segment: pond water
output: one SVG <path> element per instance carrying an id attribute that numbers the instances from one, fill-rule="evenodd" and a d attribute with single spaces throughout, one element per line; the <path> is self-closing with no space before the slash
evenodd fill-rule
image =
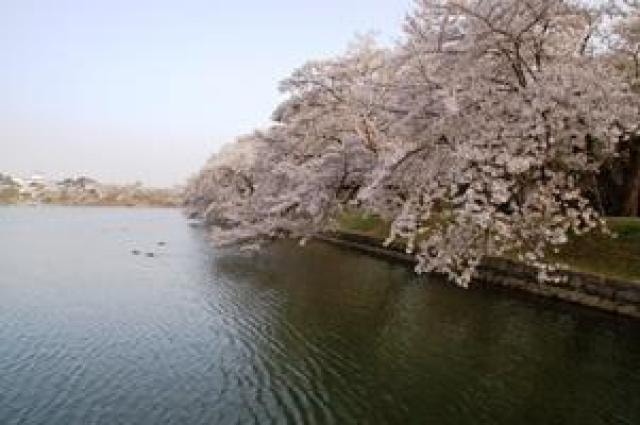
<path id="1" fill-rule="evenodd" d="M 433 279 L 415 276 L 407 267 L 320 243 L 301 248 L 291 243 L 279 243 L 255 255 L 212 249 L 202 228 L 190 227 L 178 210 L 147 209 L 36 207 L 0 207 L 0 424 L 369 424 L 640 424 L 640 324 L 584 309 L 500 292 L 460 290 Z"/>

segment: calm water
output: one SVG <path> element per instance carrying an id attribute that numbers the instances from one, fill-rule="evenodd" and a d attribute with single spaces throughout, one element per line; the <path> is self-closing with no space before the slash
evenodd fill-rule
<path id="1" fill-rule="evenodd" d="M 0 424 L 248 424 L 252 423 L 351 424 L 640 424 L 640 325 L 585 310 L 495 293 L 459 290 L 412 274 L 402 266 L 318 243 L 302 248 L 283 243 L 257 255 L 217 252 L 209 247 L 201 229 L 189 227 L 178 211 L 166 210 L 39 208 L 0 208 Z M 153 258 L 131 255 L 133 249 L 156 252 Z"/>

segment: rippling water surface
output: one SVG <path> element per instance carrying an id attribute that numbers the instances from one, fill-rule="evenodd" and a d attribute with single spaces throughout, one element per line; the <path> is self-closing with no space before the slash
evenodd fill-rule
<path id="1" fill-rule="evenodd" d="M 99 208 L 0 208 L 0 424 L 344 424 L 348 423 L 489 424 L 640 424 L 640 325 L 590 311 L 498 293 L 460 290 L 413 274 L 405 267 L 318 243 L 302 248 L 284 242 L 254 256 L 213 250 L 208 245 L 202 229 L 188 226 L 179 211 Z"/>

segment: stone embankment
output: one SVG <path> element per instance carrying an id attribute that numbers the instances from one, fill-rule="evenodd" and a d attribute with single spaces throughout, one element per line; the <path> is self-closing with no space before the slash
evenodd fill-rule
<path id="1" fill-rule="evenodd" d="M 538 273 L 535 268 L 509 259 L 501 258 L 488 258 L 478 269 L 472 283 L 473 287 L 503 287 L 598 309 L 621 315 L 640 319 L 640 282 L 628 281 L 573 271 L 562 271 L 565 278 L 561 283 L 540 282 L 537 278 Z M 379 239 L 364 235 L 340 232 L 325 233 L 318 239 L 331 243 L 367 252 L 371 254 L 412 264 L 416 261 L 414 257 L 397 248 L 385 248 Z"/>

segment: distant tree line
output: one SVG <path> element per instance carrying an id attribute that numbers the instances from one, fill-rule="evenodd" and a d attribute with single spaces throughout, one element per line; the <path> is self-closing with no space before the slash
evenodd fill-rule
<path id="1" fill-rule="evenodd" d="M 164 206 L 169 207 L 182 205 L 182 192 L 178 189 L 152 188 L 145 187 L 138 183 L 126 185 L 105 184 L 84 176 L 73 178 L 68 178 L 55 182 L 39 179 L 23 181 L 4 174 L 0 173 L 0 204 L 9 204 L 32 203 L 67 205 L 126 206 Z"/>

